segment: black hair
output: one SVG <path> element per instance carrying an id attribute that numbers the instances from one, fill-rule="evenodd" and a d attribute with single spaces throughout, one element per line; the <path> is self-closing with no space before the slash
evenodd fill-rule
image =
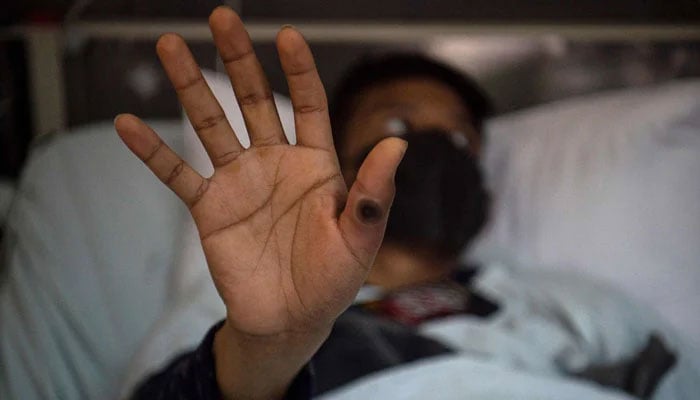
<path id="1" fill-rule="evenodd" d="M 469 77 L 451 67 L 422 55 L 414 53 L 393 53 L 375 57 L 365 57 L 349 68 L 334 90 L 330 103 L 331 120 L 335 145 L 338 150 L 344 145 L 344 138 L 347 124 L 354 110 L 356 101 L 366 89 L 376 85 L 383 84 L 406 78 L 423 77 L 435 80 L 452 88 L 471 112 L 475 129 L 480 134 L 483 125 L 483 121 L 493 113 L 493 105 L 483 89 Z"/>

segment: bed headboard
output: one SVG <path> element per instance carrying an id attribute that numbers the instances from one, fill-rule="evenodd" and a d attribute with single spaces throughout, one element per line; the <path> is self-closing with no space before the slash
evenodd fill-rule
<path id="1" fill-rule="evenodd" d="M 510 111 L 575 95 L 610 89 L 651 84 L 684 77 L 700 76 L 700 6 L 696 0 L 688 0 L 671 6 L 664 2 L 643 2 L 643 8 L 635 1 L 606 2 L 604 7 L 595 2 L 577 3 L 576 9 L 561 6 L 529 5 L 517 10 L 508 9 L 501 0 L 463 3 L 458 1 L 411 2 L 411 7 L 399 7 L 399 1 L 353 3 L 352 11 L 340 3 L 325 7 L 305 1 L 291 3 L 271 0 L 264 2 L 236 2 L 242 11 L 274 90 L 285 94 L 286 87 L 276 56 L 274 37 L 280 25 L 291 22 L 303 32 L 312 45 L 322 77 L 329 91 L 348 64 L 361 55 L 400 49 L 427 52 L 474 75 L 492 95 L 500 112 Z M 33 114 L 35 133 L 40 134 L 53 130 L 111 118 L 117 113 L 129 109 L 138 109 L 144 117 L 176 118 L 179 113 L 178 103 L 158 63 L 153 47 L 158 36 L 164 32 L 175 31 L 183 35 L 193 47 L 195 55 L 204 67 L 216 68 L 216 56 L 204 19 L 172 15 L 174 19 L 158 19 L 153 15 L 171 15 L 144 11 L 104 10 L 94 7 L 60 27 L 21 27 L 10 30 L 26 39 L 29 66 L 52 66 L 52 73 L 32 76 L 32 97 L 39 106 Z"/>

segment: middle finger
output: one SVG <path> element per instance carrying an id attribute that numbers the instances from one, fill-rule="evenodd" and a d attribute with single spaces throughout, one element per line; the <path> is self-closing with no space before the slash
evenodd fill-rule
<path id="1" fill-rule="evenodd" d="M 220 6 L 212 12 L 209 21 L 215 44 L 229 76 L 253 146 L 262 146 L 287 143 L 276 108 L 272 92 L 263 70 L 255 54 L 249 36 L 237 14 L 231 8 Z"/>

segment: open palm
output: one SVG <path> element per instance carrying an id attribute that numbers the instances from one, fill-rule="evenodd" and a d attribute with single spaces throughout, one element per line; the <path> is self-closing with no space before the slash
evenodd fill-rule
<path id="1" fill-rule="evenodd" d="M 251 139 L 251 147 L 246 149 L 241 146 L 183 40 L 175 34 L 163 35 L 157 45 L 158 54 L 183 106 L 216 170 L 210 178 L 202 177 L 173 152 L 147 125 L 133 115 L 120 115 L 115 121 L 116 129 L 124 142 L 189 208 L 196 223 L 213 280 L 227 308 L 227 321 L 236 331 L 258 336 L 304 331 L 320 325 L 328 325 L 349 305 L 365 278 L 382 240 L 388 212 L 393 196 L 393 174 L 405 150 L 405 144 L 396 138 L 383 141 L 368 155 L 349 193 L 342 178 L 333 144 L 325 94 L 308 47 L 301 35 L 294 28 L 282 29 L 278 35 L 277 44 L 281 64 L 287 78 L 295 116 L 297 145 L 289 145 L 285 138 L 267 81 L 241 21 L 231 9 L 220 7 L 211 14 L 210 23 L 215 43 L 229 75 Z"/>

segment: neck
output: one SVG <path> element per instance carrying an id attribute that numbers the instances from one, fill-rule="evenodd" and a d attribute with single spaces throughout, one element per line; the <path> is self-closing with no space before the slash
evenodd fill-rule
<path id="1" fill-rule="evenodd" d="M 437 257 L 434 251 L 403 246 L 385 242 L 379 250 L 372 269 L 367 280 L 369 284 L 376 285 L 388 290 L 428 282 L 441 280 L 451 273 L 457 265 L 457 260 L 453 257 Z"/>

